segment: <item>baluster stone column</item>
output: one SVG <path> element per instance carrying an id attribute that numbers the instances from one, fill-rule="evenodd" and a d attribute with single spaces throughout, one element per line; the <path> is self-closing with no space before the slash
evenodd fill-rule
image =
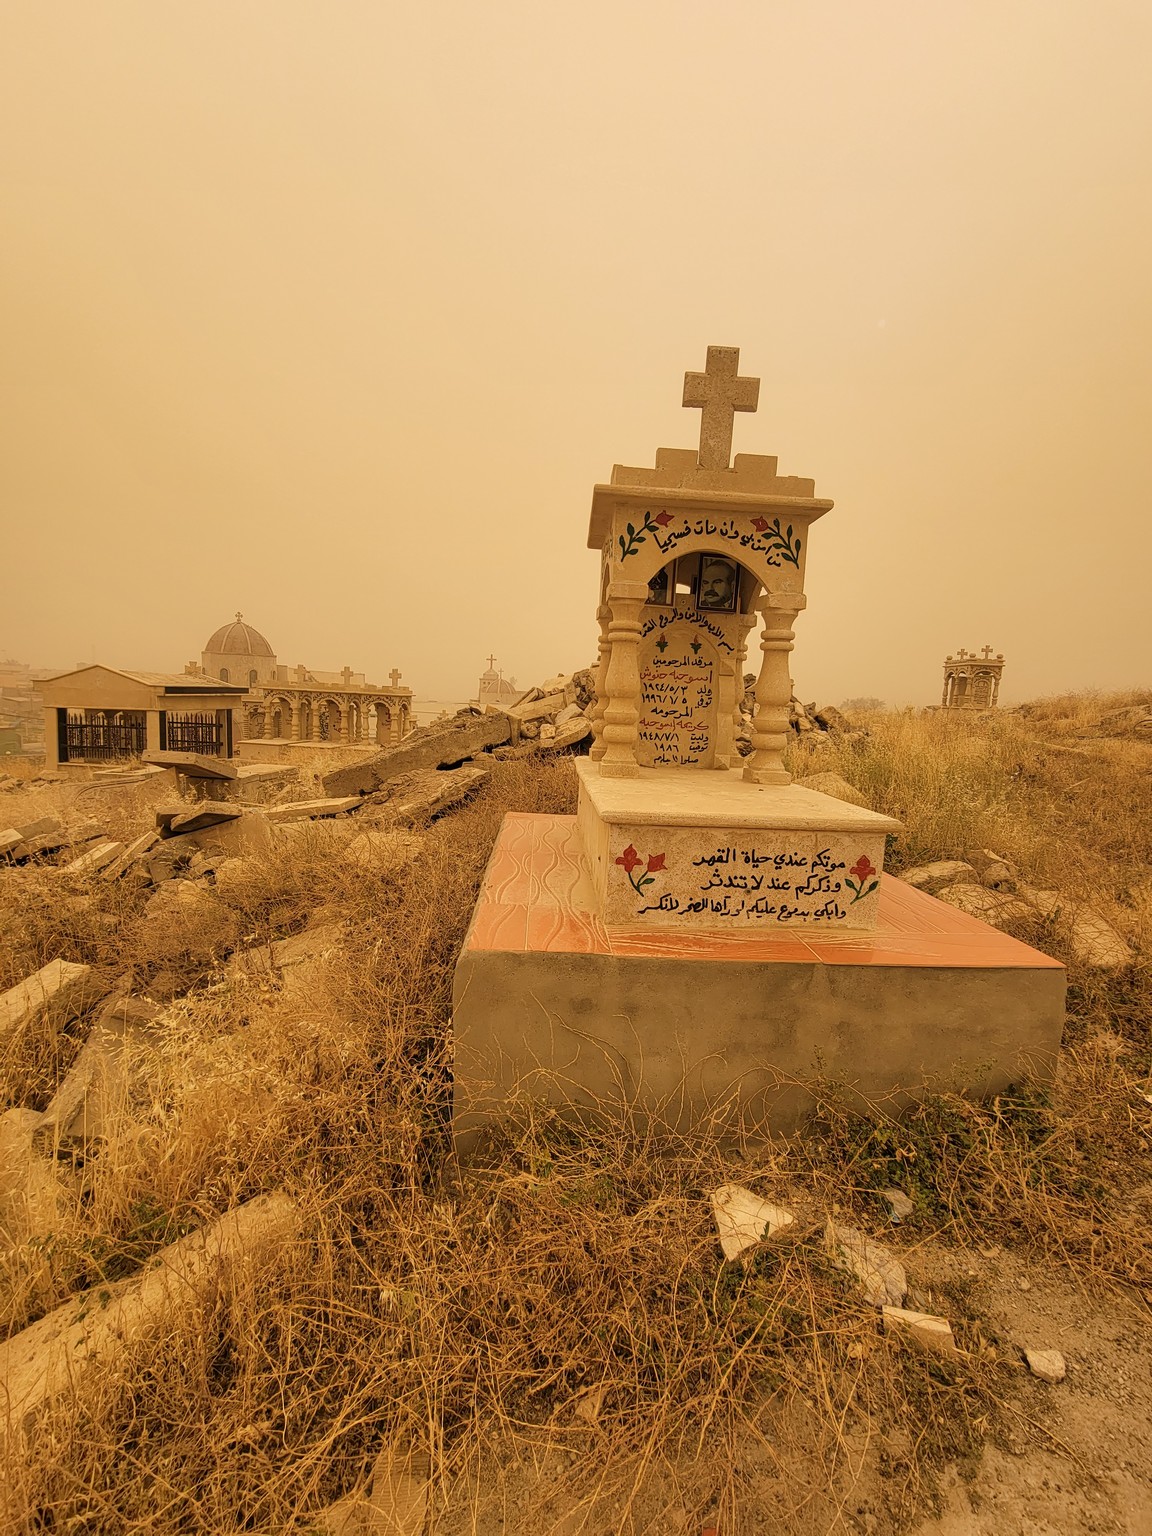
<path id="1" fill-rule="evenodd" d="M 608 594 L 609 622 L 608 630 L 609 657 L 606 671 L 602 735 L 604 751 L 600 761 L 600 773 L 605 777 L 636 777 L 640 771 L 636 758 L 637 728 L 641 698 L 641 684 L 638 660 L 638 648 L 642 627 L 642 612 L 648 592 L 647 582 L 619 582 L 611 583 Z"/>
<path id="2" fill-rule="evenodd" d="M 274 736 L 275 726 L 275 705 L 273 701 L 266 700 L 264 710 L 263 735 L 265 739 L 270 739 Z"/>
<path id="3" fill-rule="evenodd" d="M 593 736 L 593 743 L 588 756 L 595 761 L 603 758 L 606 745 L 603 739 L 603 718 L 605 705 L 607 664 L 610 648 L 608 634 L 611 609 L 604 603 L 597 608 L 597 617 L 599 624 L 598 657 L 595 675 L 596 698 L 590 713 Z"/>
<path id="4" fill-rule="evenodd" d="M 738 767 L 743 760 L 739 752 L 740 732 L 743 727 L 742 703 L 745 694 L 744 669 L 747 660 L 749 635 L 756 622 L 755 612 L 740 616 L 739 636 L 734 664 L 735 672 L 735 696 L 732 714 L 732 767 Z"/>
<path id="5" fill-rule="evenodd" d="M 341 739 L 344 744 L 351 744 L 351 710 L 348 701 L 341 699 L 339 705 L 341 728 Z"/>
<path id="6" fill-rule="evenodd" d="M 291 711 L 290 740 L 299 741 L 301 737 L 301 698 L 297 696 L 291 700 Z"/>
<path id="7" fill-rule="evenodd" d="M 766 593 L 755 603 L 763 624 L 761 647 L 763 657 L 761 669 L 755 688 L 756 704 L 752 740 L 753 753 L 745 760 L 744 779 L 752 783 L 788 785 L 792 780 L 782 761 L 790 725 L 791 680 L 789 659 L 794 637 L 792 626 L 798 613 L 806 606 L 806 596 L 798 593 Z"/>

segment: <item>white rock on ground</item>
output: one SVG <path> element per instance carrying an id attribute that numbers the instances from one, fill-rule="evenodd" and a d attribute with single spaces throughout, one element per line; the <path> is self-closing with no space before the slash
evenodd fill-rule
<path id="1" fill-rule="evenodd" d="M 949 860 L 936 862 L 916 867 L 901 874 L 899 878 L 906 883 L 929 894 L 933 894 L 951 885 L 965 882 L 968 876 L 974 885 L 977 880 L 976 870 L 965 861 Z"/>
<path id="2" fill-rule="evenodd" d="M 793 1223 L 794 1217 L 787 1209 L 763 1200 L 742 1186 L 727 1183 L 712 1192 L 711 1202 L 725 1259 L 732 1260 L 746 1249 L 775 1234 Z"/>
<path id="3" fill-rule="evenodd" d="M 1012 896 L 1008 896 L 982 885 L 970 884 L 955 884 L 940 890 L 936 893 L 938 899 L 995 927 L 1001 927 L 1008 922 L 1031 918 L 1034 914 L 1033 910 L 1027 903 Z"/>
<path id="4" fill-rule="evenodd" d="M 95 981 L 91 967 L 58 959 L 49 963 L 31 976 L 0 995 L 0 1039 L 24 1026 L 43 1008 L 59 1020 L 78 1014 L 95 996 Z"/>
<path id="5" fill-rule="evenodd" d="M 291 1239 L 296 1229 L 295 1203 L 283 1194 L 265 1194 L 229 1212 L 207 1228 L 191 1234 L 161 1250 L 145 1266 L 127 1279 L 85 1291 L 0 1345 L 0 1446 L 15 1433 L 41 1404 L 75 1386 L 94 1365 L 108 1366 L 148 1331 L 180 1318 L 226 1280 L 235 1266 Z"/>
<path id="6" fill-rule="evenodd" d="M 15 1107 L 0 1115 L 0 1246 L 14 1248 L 31 1239 L 42 1239 L 59 1228 L 66 1211 L 74 1204 L 76 1197 L 61 1166 L 54 1159 L 40 1156 L 35 1149 L 33 1138 L 43 1119 L 39 1112 Z"/>
<path id="7" fill-rule="evenodd" d="M 1057 1384 L 1065 1379 L 1066 1372 L 1066 1363 L 1062 1354 L 1055 1350 L 1045 1350 L 1025 1349 L 1024 1354 L 1031 1373 L 1049 1384 Z"/>
<path id="8" fill-rule="evenodd" d="M 868 1239 L 860 1231 L 828 1221 L 825 1233 L 826 1246 L 835 1265 L 854 1275 L 859 1282 L 869 1305 L 879 1308 L 885 1306 L 901 1307 L 907 1292 L 907 1277 L 903 1267 L 888 1250 Z"/>
<path id="9" fill-rule="evenodd" d="M 946 1318 L 893 1306 L 885 1305 L 882 1310 L 885 1331 L 899 1333 L 927 1351 L 944 1354 L 951 1354 L 957 1351 L 950 1324 Z"/>
<path id="10" fill-rule="evenodd" d="M 117 1117 L 129 1109 L 143 1049 L 161 1014 L 159 1006 L 145 999 L 117 997 L 104 1006 L 77 1058 L 42 1115 L 35 1130 L 34 1145 L 44 1153 L 74 1146 L 88 1150 L 93 1142 L 105 1137 Z"/>
<path id="11" fill-rule="evenodd" d="M 1128 944 L 1102 916 L 1089 906 L 1075 902 L 1058 891 L 1036 889 L 1026 885 L 1019 885 L 1018 895 L 1028 902 L 1043 916 L 1061 925 L 1067 930 L 1074 952 L 1083 963 L 1099 969 L 1117 969 L 1133 963 L 1134 955 Z"/>

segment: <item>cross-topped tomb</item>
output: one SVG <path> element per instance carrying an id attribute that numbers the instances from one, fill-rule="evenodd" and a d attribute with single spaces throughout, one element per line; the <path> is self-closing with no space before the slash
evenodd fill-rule
<path id="1" fill-rule="evenodd" d="M 730 462 L 735 411 L 755 412 L 758 405 L 760 378 L 738 376 L 739 348 L 710 346 L 707 350 L 705 372 L 686 372 L 684 382 L 683 407 L 701 409 L 698 461 L 700 468 L 728 470 Z"/>

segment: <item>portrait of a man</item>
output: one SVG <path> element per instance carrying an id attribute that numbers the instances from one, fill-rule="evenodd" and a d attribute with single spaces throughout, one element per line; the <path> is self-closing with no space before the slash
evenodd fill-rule
<path id="1" fill-rule="evenodd" d="M 719 611 L 730 611 L 734 608 L 737 586 L 737 572 L 734 563 L 721 557 L 707 555 L 701 556 L 701 563 L 697 599 L 697 608 Z"/>

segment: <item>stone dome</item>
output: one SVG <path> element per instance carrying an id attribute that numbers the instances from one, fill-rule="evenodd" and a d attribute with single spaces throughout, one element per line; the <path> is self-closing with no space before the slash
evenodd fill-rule
<path id="1" fill-rule="evenodd" d="M 241 615 L 238 611 L 234 621 L 219 628 L 209 639 L 204 648 L 204 654 L 235 656 L 255 656 L 272 658 L 275 654 L 266 638 L 251 626 L 242 622 Z"/>

